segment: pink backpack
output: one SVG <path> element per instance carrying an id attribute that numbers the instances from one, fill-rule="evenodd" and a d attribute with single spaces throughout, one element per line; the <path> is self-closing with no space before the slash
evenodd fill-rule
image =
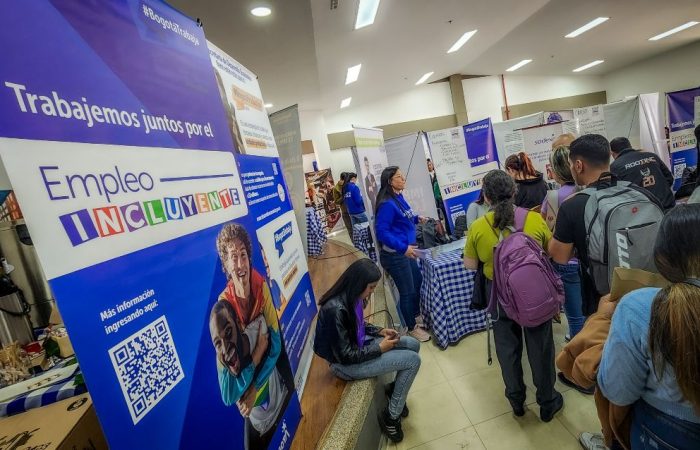
<path id="1" fill-rule="evenodd" d="M 515 231 L 506 238 L 500 240 L 494 251 L 494 273 L 489 310 L 494 311 L 497 300 L 509 318 L 524 327 L 535 327 L 553 318 L 560 310 L 564 302 L 564 288 L 560 277 L 551 264 L 546 253 L 534 239 L 523 232 L 525 221 L 529 211 L 522 208 L 515 208 Z"/>

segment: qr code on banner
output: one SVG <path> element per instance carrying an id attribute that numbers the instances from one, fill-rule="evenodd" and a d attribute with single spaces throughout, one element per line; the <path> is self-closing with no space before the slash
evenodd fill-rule
<path id="1" fill-rule="evenodd" d="M 185 377 L 165 315 L 156 320 L 146 327 L 133 334 L 109 350 L 110 357 L 134 424 L 138 423 L 159 402 Z"/>
<path id="2" fill-rule="evenodd" d="M 683 174 L 683 172 L 687 166 L 684 162 L 680 164 L 674 165 L 673 170 L 674 168 L 674 178 L 681 178 Z"/>

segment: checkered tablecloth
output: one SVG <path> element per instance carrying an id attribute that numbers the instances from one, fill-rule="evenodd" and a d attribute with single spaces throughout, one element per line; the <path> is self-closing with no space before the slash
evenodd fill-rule
<path id="1" fill-rule="evenodd" d="M 426 324 L 431 328 L 439 346 L 445 348 L 450 344 L 458 341 L 467 334 L 486 329 L 485 312 L 470 310 L 471 301 L 473 292 L 475 271 L 466 269 L 463 264 L 460 249 L 441 254 L 434 258 L 429 255 L 422 259 L 420 264 L 423 277 L 423 281 L 420 294 L 421 300 L 421 310 Z"/>
<path id="2" fill-rule="evenodd" d="M 71 397 L 81 395 L 87 391 L 86 386 L 82 379 L 80 368 L 76 365 L 76 371 L 71 377 L 61 382 L 44 387 L 33 391 L 27 394 L 23 394 L 0 403 L 0 417 L 10 416 L 24 412 L 28 410 L 51 404 Z"/>
<path id="3" fill-rule="evenodd" d="M 308 207 L 306 209 L 307 239 L 308 256 L 320 256 L 323 252 L 324 246 L 327 241 L 327 237 L 324 226 L 315 209 Z"/>
<path id="4" fill-rule="evenodd" d="M 368 221 L 363 223 L 356 223 L 353 227 L 353 231 L 352 242 L 355 247 L 363 252 L 376 263 L 378 262 L 377 254 L 370 230 Z"/>

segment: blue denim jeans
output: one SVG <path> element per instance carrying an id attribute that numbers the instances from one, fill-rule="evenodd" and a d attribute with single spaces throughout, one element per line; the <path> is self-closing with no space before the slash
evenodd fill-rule
<path id="1" fill-rule="evenodd" d="M 642 400 L 638 400 L 633 406 L 633 417 L 630 437 L 632 450 L 664 450 L 687 449 L 700 449 L 700 424 L 684 421 L 668 415 L 651 406 Z"/>
<path id="2" fill-rule="evenodd" d="M 393 253 L 382 250 L 380 253 L 380 261 L 382 266 L 389 274 L 392 278 L 399 292 L 399 297 L 398 304 L 404 324 L 411 331 L 416 323 L 415 318 L 419 313 L 419 295 L 422 282 L 422 276 L 416 260 L 399 253 Z"/>
<path id="3" fill-rule="evenodd" d="M 409 336 L 402 336 L 398 344 L 391 350 L 384 353 L 379 357 L 362 363 L 349 365 L 331 364 L 331 371 L 340 378 L 346 380 L 354 380 L 374 377 L 389 373 L 396 372 L 395 385 L 394 391 L 388 405 L 388 411 L 391 418 L 397 419 L 402 411 L 410 388 L 419 370 L 421 362 L 419 354 L 420 344 L 415 338 Z M 374 337 L 375 342 L 380 342 L 383 337 Z"/>
<path id="4" fill-rule="evenodd" d="M 579 271 L 579 264 L 560 264 L 553 262 L 554 267 L 561 277 L 565 292 L 565 297 L 564 310 L 569 326 L 569 335 L 572 338 L 582 329 L 586 318 L 583 314 L 582 305 L 582 289 Z"/>
<path id="5" fill-rule="evenodd" d="M 355 224 L 368 222 L 368 218 L 365 212 L 361 212 L 363 213 L 355 214 L 349 214 L 351 222 L 351 225 L 355 226 Z"/>

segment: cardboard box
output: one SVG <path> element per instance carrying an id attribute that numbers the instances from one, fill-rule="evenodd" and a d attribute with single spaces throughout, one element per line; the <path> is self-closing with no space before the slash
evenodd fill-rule
<path id="1" fill-rule="evenodd" d="M 84 394 L 0 420 L 0 450 L 97 450 L 108 449 L 107 444 L 92 404 L 89 394 Z"/>
<path id="2" fill-rule="evenodd" d="M 69 339 L 69 336 L 65 336 L 57 337 L 52 336 L 51 339 L 55 340 L 59 347 L 59 353 L 61 358 L 67 358 L 74 355 L 75 353 L 73 349 L 72 345 Z"/>
<path id="3" fill-rule="evenodd" d="M 626 294 L 635 290 L 647 287 L 655 287 L 664 288 L 670 283 L 659 274 L 649 272 L 639 269 L 632 269 L 617 267 L 614 270 L 610 296 L 610 301 L 615 302 L 619 300 Z"/>

